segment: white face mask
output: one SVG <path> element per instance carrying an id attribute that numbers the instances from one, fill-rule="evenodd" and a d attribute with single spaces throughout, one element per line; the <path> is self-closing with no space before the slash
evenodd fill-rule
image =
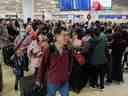
<path id="1" fill-rule="evenodd" d="M 24 38 L 24 37 L 26 34 L 26 32 L 20 32 L 20 37 L 23 38 Z"/>

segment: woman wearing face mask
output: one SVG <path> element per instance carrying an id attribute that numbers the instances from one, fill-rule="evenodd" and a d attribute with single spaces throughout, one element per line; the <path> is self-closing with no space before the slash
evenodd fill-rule
<path id="1" fill-rule="evenodd" d="M 15 41 L 16 55 L 17 59 L 16 57 L 16 63 L 15 61 L 13 65 L 14 69 L 14 72 L 16 76 L 15 86 L 15 90 L 19 89 L 18 88 L 18 83 L 20 79 L 20 78 L 24 76 L 24 70 L 27 71 L 28 71 L 28 60 L 27 53 L 27 49 L 31 42 L 32 41 L 30 33 L 32 32 L 32 28 L 31 25 L 28 25 L 26 28 L 26 30 L 21 32 L 20 33 L 16 38 Z"/>

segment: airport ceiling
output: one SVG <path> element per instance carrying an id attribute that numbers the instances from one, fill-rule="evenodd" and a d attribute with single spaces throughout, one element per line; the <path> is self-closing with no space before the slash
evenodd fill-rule
<path id="1" fill-rule="evenodd" d="M 128 0 L 112 0 L 112 9 L 115 10 L 119 10 L 117 11 L 122 10 L 128 10 Z"/>
<path id="2" fill-rule="evenodd" d="M 128 0 L 112 0 L 113 5 L 126 6 L 128 6 Z"/>

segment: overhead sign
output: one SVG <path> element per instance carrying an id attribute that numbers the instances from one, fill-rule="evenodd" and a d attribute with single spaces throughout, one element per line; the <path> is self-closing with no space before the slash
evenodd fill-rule
<path id="1" fill-rule="evenodd" d="M 128 15 L 99 15 L 99 19 L 128 19 Z"/>
<path id="2" fill-rule="evenodd" d="M 112 0 L 59 0 L 59 8 L 63 11 L 80 10 L 111 10 L 112 8 Z"/>
<path id="3" fill-rule="evenodd" d="M 65 11 L 78 10 L 89 10 L 90 8 L 90 0 L 59 0 L 59 6 L 60 10 Z"/>
<path id="4" fill-rule="evenodd" d="M 108 10 L 112 9 L 112 0 L 91 0 L 91 9 L 94 10 Z"/>

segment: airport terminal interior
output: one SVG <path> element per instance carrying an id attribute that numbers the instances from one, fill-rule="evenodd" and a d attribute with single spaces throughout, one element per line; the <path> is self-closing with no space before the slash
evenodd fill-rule
<path id="1" fill-rule="evenodd" d="M 128 96 L 128 0 L 0 0 L 0 96 Z"/>

